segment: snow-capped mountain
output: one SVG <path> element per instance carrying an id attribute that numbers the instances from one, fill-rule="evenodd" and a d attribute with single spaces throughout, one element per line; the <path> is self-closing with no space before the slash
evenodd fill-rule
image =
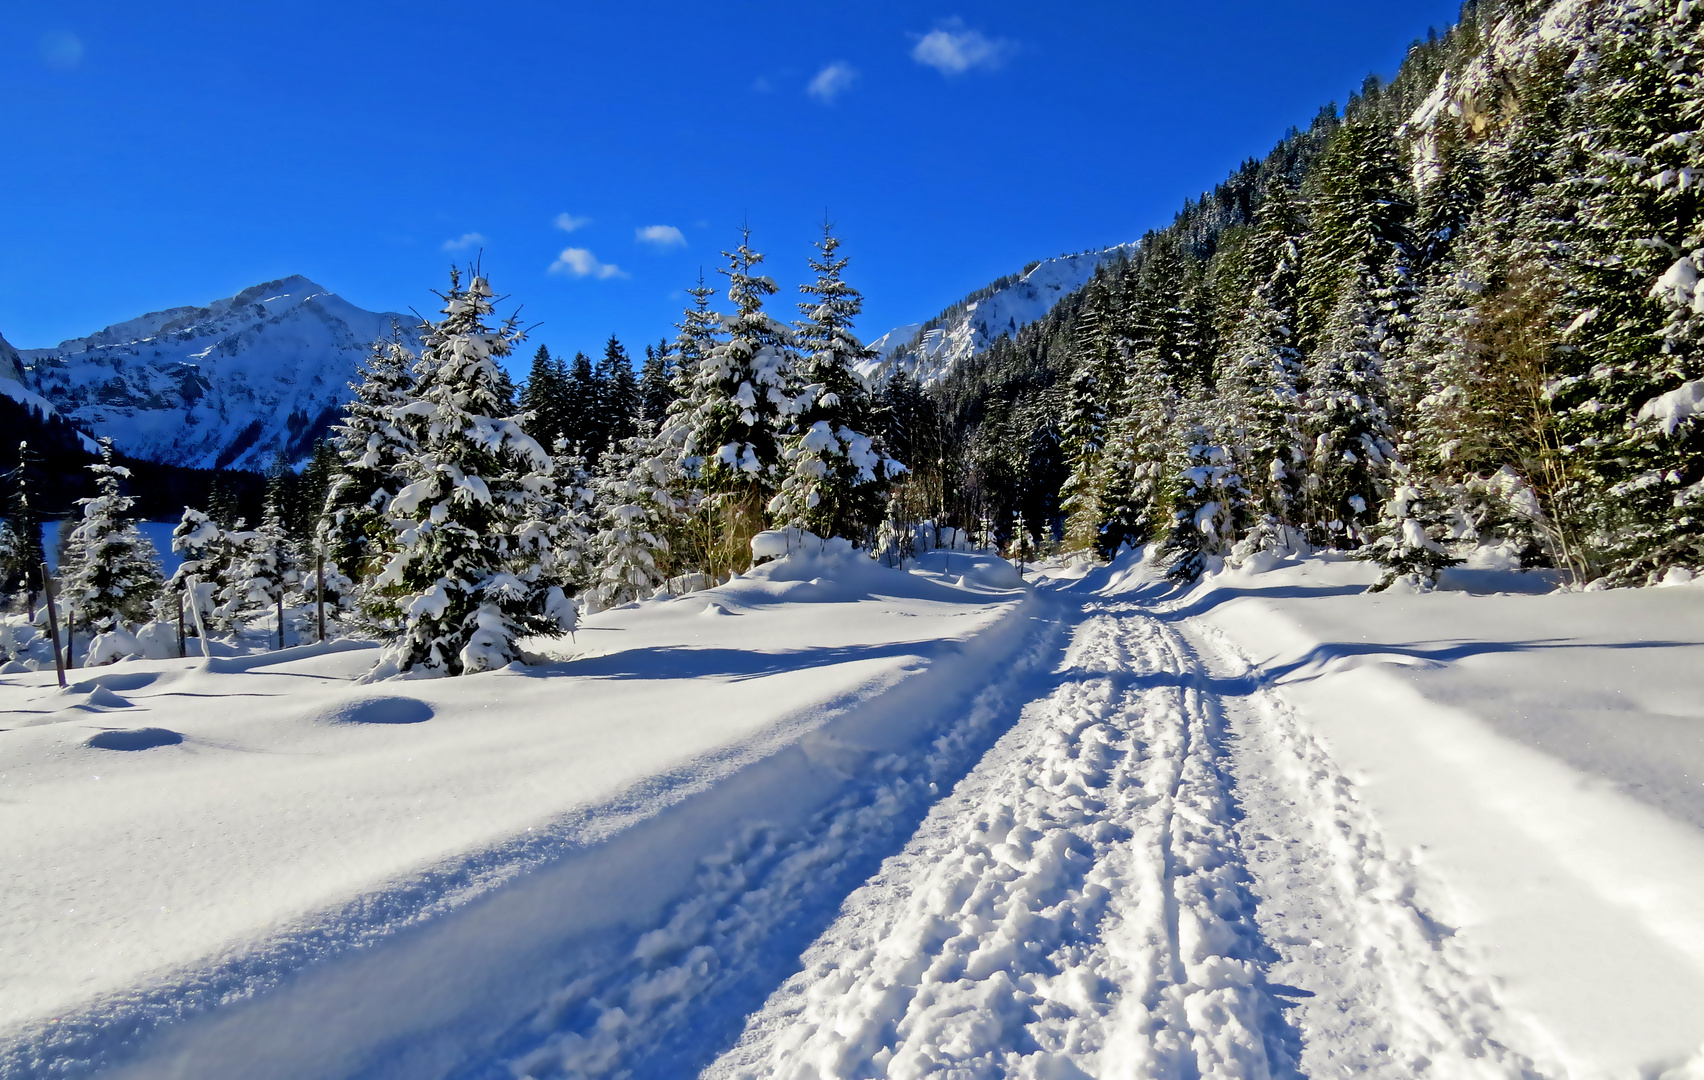
<path id="1" fill-rule="evenodd" d="M 282 452 L 298 461 L 336 418 L 353 393 L 349 387 L 370 343 L 399 329 L 405 340 L 414 345 L 416 317 L 365 311 L 300 275 L 261 284 L 203 307 L 179 307 L 144 315 L 49 349 L 21 350 L 25 383 L 80 426 L 112 439 L 117 449 L 136 457 L 184 466 L 263 468 Z"/>
<path id="2" fill-rule="evenodd" d="M 1099 265 L 1135 251 L 1134 243 L 1073 255 L 1062 256 L 1038 262 L 1023 272 L 983 288 L 926 323 L 914 323 L 896 328 L 870 342 L 879 359 L 863 366 L 860 373 L 873 382 L 880 383 L 897 367 L 905 370 L 927 385 L 943 378 L 959 360 L 984 351 L 1003 334 L 1015 335 L 1019 329 L 1044 317 L 1058 301 L 1087 285 Z"/>
<path id="3" fill-rule="evenodd" d="M 4 337 L 0 335 L 0 381 L 22 382 L 24 378 L 21 358 L 17 350 L 7 342 Z"/>

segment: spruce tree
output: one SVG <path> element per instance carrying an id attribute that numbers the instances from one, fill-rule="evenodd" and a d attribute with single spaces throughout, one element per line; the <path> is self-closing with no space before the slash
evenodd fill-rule
<path id="1" fill-rule="evenodd" d="M 883 485 L 905 468 L 886 455 L 873 437 L 873 404 L 856 366 L 875 357 L 852 333 L 852 321 L 862 311 L 862 295 L 842 279 L 847 258 L 835 258 L 840 242 L 827 223 L 810 263 L 817 279 L 799 289 L 813 299 L 798 304 L 803 318 L 795 324 L 793 341 L 800 355 L 792 367 L 789 430 L 781 450 L 783 479 L 768 508 L 777 522 L 803 527 L 821 536 L 863 541 L 882 519 Z"/>
<path id="2" fill-rule="evenodd" d="M 577 352 L 565 376 L 562 437 L 581 448 L 591 462 L 595 463 L 604 445 L 603 418 L 600 405 L 603 395 L 602 385 L 590 359 L 582 352 Z"/>
<path id="3" fill-rule="evenodd" d="M 170 592 L 184 596 L 186 626 L 194 627 L 193 607 L 199 604 L 203 620 L 213 618 L 219 596 L 229 583 L 224 576 L 230 544 L 223 529 L 206 513 L 186 506 L 178 525 L 173 528 L 171 548 L 182 560 L 168 583 Z M 190 590 L 192 579 L 196 583 L 193 595 Z"/>
<path id="4" fill-rule="evenodd" d="M 1240 530 L 1246 526 L 1248 494 L 1231 453 L 1207 426 L 1199 424 L 1191 429 L 1185 454 L 1187 463 L 1179 475 L 1178 493 L 1172 509 L 1173 525 L 1161 549 L 1161 556 L 1171 559 L 1167 574 L 1173 580 L 1194 581 L 1206 567 L 1208 558 L 1229 554 Z"/>
<path id="5" fill-rule="evenodd" d="M 384 516 L 390 498 L 402 485 L 402 464 L 416 453 L 412 422 L 397 415 L 396 408 L 409 400 L 413 392 L 415 355 L 402 344 L 399 335 L 388 341 L 375 342 L 360 372 L 360 382 L 350 387 L 356 392 L 344 421 L 333 429 L 331 444 L 338 463 L 327 490 L 319 540 L 328 559 L 339 571 L 360 582 L 378 574 L 378 548 L 385 536 Z"/>
<path id="6" fill-rule="evenodd" d="M 675 388 L 675 353 L 668 339 L 664 338 L 655 345 L 646 345 L 646 355 L 639 381 L 639 417 L 641 424 L 649 426 L 653 432 L 660 431 L 667 415 L 669 407 L 678 395 Z"/>
<path id="7" fill-rule="evenodd" d="M 33 595 L 40 590 L 40 575 L 45 556 L 41 539 L 41 523 L 30 498 L 29 469 L 32 459 L 27 441 L 19 443 L 19 463 L 11 475 L 7 517 L 0 527 L 0 589 L 8 593 L 21 592 Z"/>
<path id="8" fill-rule="evenodd" d="M 121 492 L 123 482 L 131 476 L 130 469 L 113 464 L 111 441 L 102 439 L 100 460 L 87 466 L 95 478 L 97 495 L 77 500 L 82 516 L 70 537 L 67 562 L 61 573 L 63 602 L 74 609 L 79 622 L 99 632 L 146 619 L 161 586 L 161 574 L 155 551 L 140 531 L 131 512 L 135 500 Z"/>
<path id="9" fill-rule="evenodd" d="M 737 569 L 749 561 L 748 539 L 763 527 L 763 510 L 779 481 L 780 433 L 793 407 L 785 389 L 790 378 L 790 331 L 763 310 L 763 300 L 778 290 L 773 280 L 755 272 L 764 257 L 749 246 L 749 230 L 744 230 L 736 251 L 724 253 L 730 265 L 721 271 L 729 278 L 727 295 L 735 310 L 723 319 L 724 339 L 712 347 L 701 364 L 691 398 L 694 406 L 691 428 L 683 448 L 688 467 L 716 515 L 716 564 Z"/>
<path id="10" fill-rule="evenodd" d="M 1323 332 L 1321 349 L 1306 363 L 1308 389 L 1303 428 L 1312 441 L 1304 484 L 1310 540 L 1322 545 L 1355 547 L 1365 541 L 1365 530 L 1378 503 L 1393 449 L 1385 404 L 1382 314 L 1373 296 L 1375 284 L 1362 278 L 1358 286 L 1346 287 Z"/>
<path id="11" fill-rule="evenodd" d="M 553 558 L 546 515 L 553 492 L 553 459 L 525 431 L 520 418 L 506 413 L 498 363 L 524 336 L 513 317 L 494 330 L 484 322 L 493 310 L 492 292 L 485 278 L 475 275 L 465 288 L 453 270 L 440 321 L 428 326 L 412 399 L 391 411 L 408 430 L 417 450 L 401 464 L 404 485 L 389 501 L 385 568 L 374 583 L 378 600 L 401 615 L 401 632 L 383 655 L 386 670 L 462 674 L 503 666 L 516 658 L 518 637 L 557 630 L 563 610 L 547 576 Z"/>
<path id="12" fill-rule="evenodd" d="M 566 434 L 565 412 L 567 408 L 567 390 L 560 365 L 553 359 L 546 346 L 540 345 L 534 356 L 528 377 L 523 387 L 519 403 L 527 417 L 526 430 L 541 446 L 553 446 L 556 440 Z"/>
<path id="13" fill-rule="evenodd" d="M 642 405 L 639 388 L 630 359 L 624 347 L 612 334 L 606 343 L 604 355 L 598 366 L 600 433 L 605 449 L 637 435 Z"/>
<path id="14" fill-rule="evenodd" d="M 1431 495 L 1405 465 L 1394 466 L 1391 495 L 1382 508 L 1380 518 L 1372 529 L 1370 543 L 1356 555 L 1376 561 L 1384 570 L 1379 581 L 1368 590 L 1374 592 L 1384 591 L 1401 580 L 1418 590 L 1427 590 L 1435 586 L 1438 570 L 1462 561 L 1447 552 L 1442 543 L 1448 532 L 1442 501 Z"/>
<path id="15" fill-rule="evenodd" d="M 599 527 L 592 544 L 595 566 L 592 582 L 585 595 L 591 610 L 600 610 L 648 597 L 667 579 L 666 564 L 669 547 L 666 535 L 668 521 L 677 508 L 669 488 L 670 474 L 650 451 L 647 438 L 634 437 L 618 445 L 607 455 L 596 484 Z"/>

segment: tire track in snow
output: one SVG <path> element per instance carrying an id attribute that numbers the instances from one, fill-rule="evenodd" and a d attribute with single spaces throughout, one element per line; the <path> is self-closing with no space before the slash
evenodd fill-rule
<path id="1" fill-rule="evenodd" d="M 769 1077 L 802 1080 L 871 1077 L 1266 1077 L 1291 1075 L 1293 1036 L 1264 984 L 1259 933 L 1231 823 L 1235 817 L 1219 746 L 1217 705 L 1195 685 L 1190 657 L 1171 631 L 1126 607 L 1094 615 L 1079 627 L 1052 694 L 1029 705 L 1021 721 L 933 813 L 905 851 L 847 901 L 841 919 L 805 954 L 806 967 L 750 1019 L 740 1044 L 705 1072 L 710 1078 Z"/>
<path id="2" fill-rule="evenodd" d="M 1202 665 L 1222 680 L 1244 680 L 1253 692 L 1231 702 L 1229 723 L 1232 770 L 1245 816 L 1238 828 L 1261 899 L 1257 919 L 1275 954 L 1271 977 L 1301 990 L 1291 1013 L 1303 1035 L 1302 1069 L 1310 1075 L 1351 1075 L 1402 1080 L 1415 1077 L 1530 1078 L 1561 1074 L 1557 1065 L 1537 1062 L 1510 1045 L 1518 1036 L 1470 944 L 1426 909 L 1420 897 L 1420 874 L 1412 859 L 1390 849 L 1378 824 L 1322 744 L 1274 688 L 1255 685 L 1258 672 L 1216 629 L 1202 629 Z"/>
<path id="3" fill-rule="evenodd" d="M 944 790 L 969 769 L 1029 695 L 1033 673 L 1058 654 L 1059 625 L 1052 624 L 1029 643 L 951 725 L 932 741 L 904 754 L 890 754 L 873 763 L 870 776 L 799 828 L 754 824 L 724 850 L 701 861 L 693 894 L 672 909 L 666 923 L 581 965 L 576 978 L 550 996 L 527 1022 L 500 1039 L 494 1053 L 483 1053 L 450 1074 L 454 1078 L 673 1078 L 691 1074 L 738 1033 L 743 1014 L 794 964 L 807 937 L 829 921 L 840 902 L 877 859 L 898 847 Z"/>

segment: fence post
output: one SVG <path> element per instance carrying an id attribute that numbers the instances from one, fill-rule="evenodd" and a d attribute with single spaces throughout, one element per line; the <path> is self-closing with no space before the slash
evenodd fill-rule
<path id="1" fill-rule="evenodd" d="M 184 622 L 183 595 L 181 591 L 176 594 L 177 604 L 177 634 L 179 653 L 180 658 L 186 658 L 186 639 Z"/>
<path id="2" fill-rule="evenodd" d="M 325 582 L 324 557 L 322 552 L 316 556 L 317 585 L 316 590 L 317 619 L 318 641 L 323 643 L 325 639 L 325 619 L 324 600 Z"/>

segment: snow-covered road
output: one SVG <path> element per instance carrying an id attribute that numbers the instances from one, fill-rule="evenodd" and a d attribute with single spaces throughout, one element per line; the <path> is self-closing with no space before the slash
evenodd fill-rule
<path id="1" fill-rule="evenodd" d="M 933 813 L 903 853 L 850 897 L 838 922 L 807 951 L 804 968 L 750 1018 L 742 1041 L 706 1072 L 712 1078 L 1148 1078 L 1367 1075 L 1522 1076 L 1531 1064 L 1504 1050 L 1488 1029 L 1495 1010 L 1488 988 L 1409 899 L 1404 866 L 1384 855 L 1377 830 L 1274 693 L 1258 687 L 1226 647 L 1206 655 L 1174 627 L 1132 604 L 1097 605 L 1078 627 L 1051 694 L 1027 705 L 1021 721 Z"/>
<path id="2" fill-rule="evenodd" d="M 1361 565 L 1321 558 L 1172 589 L 1138 553 L 1108 567 L 1048 571 L 1024 589 L 969 580 L 1004 568 L 961 559 L 918 577 L 857 565 L 778 564 L 715 592 L 611 612 L 588 630 L 604 650 L 474 679 L 398 685 L 430 720 L 358 731 L 326 723 L 366 700 L 345 686 L 358 654 L 329 653 L 128 674 L 129 699 L 95 715 L 95 699 L 33 719 L 21 706 L 58 704 L 48 687 L 20 684 L 11 749 L 38 747 L 11 775 L 36 807 L 100 761 L 108 803 L 56 811 L 85 830 L 144 811 L 204 840 L 241 840 L 255 829 L 205 820 L 202 803 L 270 823 L 276 800 L 310 779 L 332 793 L 406 791 L 415 816 L 374 836 L 389 862 L 352 843 L 316 797 L 298 811 L 343 852 L 351 880 L 382 883 L 344 906 L 239 936 L 213 967 L 189 954 L 166 980 L 141 981 L 51 910 L 3 940 L 51 974 L 72 954 L 118 991 L 84 1013 L 21 1029 L 0 1055 L 0 1074 L 585 1080 L 902 1080 L 1370 1077 L 1692 1080 L 1704 1079 L 1704 839 L 1688 816 L 1696 798 L 1617 744 L 1627 791 L 1580 771 L 1585 737 L 1600 729 L 1698 731 L 1699 604 L 1680 594 L 1366 597 Z M 142 926 L 177 927 L 134 897 L 182 858 L 122 860 L 120 847 L 78 848 L 68 832 L 55 859 L 105 859 L 109 876 L 85 884 L 114 943 L 133 949 Z M 70 739 L 91 722 L 170 709 L 195 754 L 103 758 Z M 433 842 L 448 855 L 433 867 L 497 859 L 504 873 L 435 907 L 415 877 L 384 885 L 409 844 Z M 305 860 L 276 844 L 221 893 L 207 897 L 210 914 L 293 900 L 279 887 Z M 451 831 L 476 795 L 496 802 L 473 821 L 499 839 L 522 822 L 544 822 L 525 860 Z M 194 711 L 192 689 L 216 703 L 249 694 L 248 715 Z M 1568 676 L 1617 695 L 1617 712 L 1567 690 Z M 43 997 L 40 980 L 0 979 L 20 1003 Z M 1510 735 L 1585 732 L 1554 751 Z M 223 756 L 238 735 L 264 751 L 252 764 Z M 178 794 L 123 803 L 131 784 Z M 380 751 L 387 767 L 351 769 Z"/>

